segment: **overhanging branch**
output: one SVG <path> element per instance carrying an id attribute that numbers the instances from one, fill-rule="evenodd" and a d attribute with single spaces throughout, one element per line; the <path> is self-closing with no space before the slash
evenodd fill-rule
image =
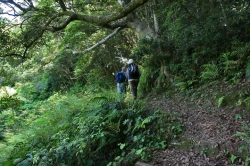
<path id="1" fill-rule="evenodd" d="M 63 12 L 59 13 L 54 16 L 44 25 L 37 25 L 37 27 L 53 32 L 59 31 L 63 29 L 69 24 L 73 21 L 77 20 L 80 21 L 87 22 L 96 25 L 101 26 L 106 28 L 109 26 L 106 26 L 114 21 L 116 21 L 125 17 L 137 8 L 147 2 L 149 0 L 131 0 L 131 2 L 124 6 L 123 9 L 116 13 L 108 15 L 100 16 L 92 16 L 80 14 L 78 14 L 72 11 L 67 11 L 63 9 Z M 65 19 L 66 20 L 59 25 L 55 26 L 49 26 L 53 19 L 57 17 L 61 17 L 64 16 L 69 16 Z"/>
<path id="2" fill-rule="evenodd" d="M 18 57 L 22 59 L 25 59 L 25 57 L 24 57 L 20 54 L 15 53 L 12 53 L 8 54 L 0 55 L 0 57 Z"/>
<path id="3" fill-rule="evenodd" d="M 118 33 L 118 32 L 123 28 L 119 27 L 117 28 L 110 34 L 94 45 L 82 51 L 77 50 L 73 50 L 72 53 L 75 54 L 83 54 L 92 50 L 102 44 L 109 40 L 109 39 Z"/>
<path id="4" fill-rule="evenodd" d="M 80 21 L 103 27 L 103 28 L 112 29 L 115 31 L 91 47 L 83 51 L 73 51 L 73 54 L 85 53 L 90 51 L 104 43 L 116 34 L 121 29 L 129 27 L 127 21 L 127 16 L 137 8 L 145 3 L 150 0 L 135 0 L 125 1 L 130 3 L 124 5 L 120 10 L 115 13 L 107 15 L 91 16 L 92 15 L 79 14 L 72 11 L 68 11 L 65 4 L 63 0 L 57 0 L 57 3 L 59 3 L 62 12 L 56 13 L 52 16 L 44 23 L 39 24 L 34 26 L 27 30 L 26 34 L 24 36 L 26 43 L 22 46 L 24 46 L 24 50 L 22 58 L 25 58 L 29 48 L 37 42 L 41 38 L 45 31 L 49 31 L 54 32 L 62 30 L 68 26 L 72 22 L 77 20 Z M 0 0 L 0 4 L 2 3 L 6 5 L 10 5 L 13 9 L 15 15 L 24 15 L 31 10 L 31 14 L 26 16 L 25 21 L 36 15 L 32 15 L 32 11 L 35 12 L 41 12 L 41 10 L 33 6 L 32 0 L 24 0 L 25 5 L 20 5 L 13 0 Z M 15 7 L 18 10 L 22 11 L 22 13 L 18 11 L 15 11 Z M 18 54 L 10 54 L 13 56 L 18 56 Z M 33 34 L 36 36 L 28 36 Z M 22 22 L 21 28 L 23 24 Z M 28 33 L 33 32 L 35 33 Z"/>
<path id="5" fill-rule="evenodd" d="M 58 2 L 63 11 L 66 11 L 67 10 L 65 5 L 63 1 L 64 0 L 58 0 Z"/>

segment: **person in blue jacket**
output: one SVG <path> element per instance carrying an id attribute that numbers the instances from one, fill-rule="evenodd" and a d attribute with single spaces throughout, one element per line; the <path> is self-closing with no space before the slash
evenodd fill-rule
<path id="1" fill-rule="evenodd" d="M 125 78 L 123 82 L 117 82 L 117 90 L 118 94 L 126 94 L 126 83 L 128 79 L 127 76 L 128 78 L 126 71 L 127 70 L 125 66 L 123 67 L 122 68 L 121 73 L 123 73 L 124 77 Z"/>

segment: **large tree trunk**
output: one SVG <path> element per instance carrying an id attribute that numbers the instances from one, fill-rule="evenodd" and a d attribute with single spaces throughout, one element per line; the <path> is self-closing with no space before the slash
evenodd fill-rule
<path id="1" fill-rule="evenodd" d="M 145 20 L 139 17 L 135 11 L 132 11 L 126 18 L 126 23 L 127 27 L 134 31 L 139 38 L 139 39 L 146 38 L 156 38 L 156 34 L 154 30 L 147 24 Z M 122 8 L 132 0 L 118 0 L 118 1 Z"/>
<path id="2" fill-rule="evenodd" d="M 159 26 L 157 18 L 154 12 L 152 12 L 153 16 L 154 24 L 154 29 L 153 29 L 148 25 L 146 21 L 138 16 L 136 12 L 131 12 L 127 17 L 127 27 L 134 31 L 137 35 L 139 39 L 147 38 L 149 39 L 153 39 L 157 40 L 158 34 L 160 33 L 159 30 Z M 156 85 L 159 89 L 160 88 L 164 86 L 164 82 L 173 82 L 173 80 L 167 69 L 166 62 L 163 60 L 161 63 L 160 71 L 158 77 Z M 118 1 L 121 5 L 122 6 L 130 2 L 130 0 L 118 0 Z M 155 50 L 156 55 L 157 54 L 161 54 L 162 52 L 161 48 L 159 48 Z"/>
<path id="3" fill-rule="evenodd" d="M 130 18 L 127 25 L 131 29 L 136 33 L 139 38 L 139 39 L 146 38 L 150 39 L 151 38 L 156 38 L 156 34 L 149 26 L 145 21 L 139 18 L 138 17 L 136 14 L 131 14 L 134 16 Z"/>

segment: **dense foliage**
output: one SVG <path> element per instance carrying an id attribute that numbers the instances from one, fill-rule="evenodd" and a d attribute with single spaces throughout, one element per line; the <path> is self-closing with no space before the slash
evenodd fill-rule
<path id="1" fill-rule="evenodd" d="M 51 33 L 37 29 L 27 36 L 23 32 L 30 32 L 30 28 L 51 16 L 61 7 L 51 5 L 50 1 L 39 1 L 38 7 L 48 10 L 44 13 L 38 13 L 30 20 L 29 25 L 21 30 L 17 28 L 6 28 L 9 23 L 8 19 L 1 18 L 0 23 L 1 50 L 0 65 L 0 93 L 0 154 L 0 164 L 13 165 L 128 165 L 138 160 L 150 160 L 152 150 L 167 148 L 170 139 L 177 139 L 182 130 L 182 125 L 178 121 L 178 115 L 167 112 L 163 113 L 158 110 L 151 110 L 143 100 L 148 94 L 160 92 L 167 97 L 174 93 L 180 93 L 186 95 L 195 94 L 193 90 L 198 88 L 202 89 L 217 81 L 221 82 L 229 86 L 237 85 L 240 80 L 248 79 L 250 75 L 250 37 L 249 0 L 230 1 L 212 0 L 208 1 L 196 0 L 187 1 L 183 0 L 174 1 L 170 0 L 153 0 L 136 9 L 136 15 L 158 34 L 153 37 L 139 38 L 135 33 L 135 29 L 124 29 L 110 39 L 101 44 L 91 51 L 75 54 L 74 50 L 84 50 L 94 45 L 113 32 L 109 29 L 77 20 L 73 22 L 59 32 Z M 120 70 L 128 58 L 132 58 L 138 63 L 142 73 L 139 86 L 139 93 L 141 101 L 132 102 L 129 93 L 126 102 L 117 102 L 116 92 L 113 73 Z M 81 13 L 104 14 L 108 12 L 121 11 L 116 2 L 107 0 L 108 1 L 85 1 L 74 4 L 72 8 Z M 249 86 L 236 94 L 226 93 L 227 94 L 217 93 L 212 98 L 218 101 L 218 106 L 229 104 L 233 105 L 237 104 L 247 108 L 250 104 L 249 93 Z M 245 131 L 236 135 L 247 141 L 245 148 L 249 152 L 249 128 L 245 127 Z M 24 45 L 31 42 L 41 33 L 44 35 L 31 46 Z M 14 95 L 10 94 L 6 87 L 12 87 L 18 92 Z M 27 57 L 19 56 L 27 51 Z M 199 97 L 206 95 L 195 93 Z M 63 18 L 54 21 L 61 22 Z M 158 30 L 155 22 L 159 25 Z"/>
<path id="2" fill-rule="evenodd" d="M 153 110 L 147 110 L 142 103 L 131 103 L 127 105 L 105 97 L 96 97 L 89 101 L 90 94 L 86 94 L 82 97 L 78 97 L 73 95 L 64 96 L 60 94 L 55 94 L 44 102 L 23 105 L 19 110 L 23 110 L 19 116 L 26 120 L 26 131 L 18 137 L 22 137 L 23 141 L 18 143 L 12 150 L 11 155 L 5 165 L 11 165 L 14 163 L 18 165 L 56 165 L 60 164 L 73 165 L 106 165 L 110 162 L 115 163 L 133 163 L 137 158 L 150 159 L 150 149 L 165 148 L 168 144 L 168 140 L 175 135 L 180 133 L 169 130 L 168 134 L 164 129 L 168 126 L 175 125 L 176 117 Z M 42 117 L 37 116 L 42 113 Z M 51 112 L 51 107 L 54 110 Z"/>

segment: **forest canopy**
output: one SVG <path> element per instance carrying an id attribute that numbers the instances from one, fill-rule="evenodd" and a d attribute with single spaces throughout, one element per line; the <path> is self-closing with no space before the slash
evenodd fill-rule
<path id="1" fill-rule="evenodd" d="M 25 59 L 28 50 L 35 45 L 40 44 L 45 44 L 48 37 L 46 37 L 46 31 L 55 32 L 60 31 L 64 29 L 72 23 L 77 21 L 82 22 L 83 30 L 85 32 L 84 27 L 93 26 L 114 30 L 116 28 L 120 30 L 124 28 L 134 28 L 135 26 L 133 22 L 137 16 L 134 10 L 142 5 L 148 1 L 146 0 L 137 0 L 127 1 L 123 0 L 115 1 L 65 1 L 61 0 L 57 1 L 17 1 L 0 1 L 2 8 L 2 14 L 12 16 L 16 21 L 15 23 L 9 22 L 9 24 L 2 22 L 11 28 L 16 27 L 21 28 L 15 33 L 15 37 L 17 35 L 16 41 L 20 48 L 16 52 L 12 50 L 5 49 L 2 56 L 21 56 Z M 3 38 L 10 41 L 12 36 L 7 35 L 7 38 Z"/>

